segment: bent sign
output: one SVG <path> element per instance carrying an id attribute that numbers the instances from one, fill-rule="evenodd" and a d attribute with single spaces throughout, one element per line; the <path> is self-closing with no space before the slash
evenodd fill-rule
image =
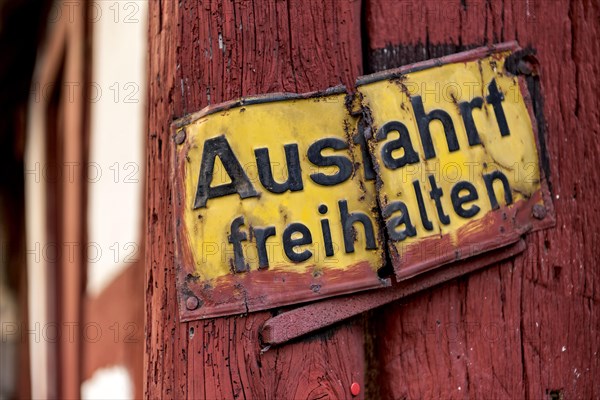
<path id="1" fill-rule="evenodd" d="M 514 45 L 501 45 L 361 78 L 354 96 L 347 95 L 344 87 L 306 95 L 269 95 L 213 106 L 174 123 L 175 153 L 174 187 L 179 301 L 183 320 L 254 311 L 385 286 L 390 282 L 382 277 L 388 251 L 397 279 L 406 279 L 431 269 L 516 242 L 524 232 L 546 226 L 552 218 L 542 218 L 552 209 L 540 168 L 535 125 L 524 80 L 507 72 L 504 64 L 514 51 Z"/>
<path id="2" fill-rule="evenodd" d="M 506 70 L 505 63 L 513 52 L 501 46 L 490 55 L 485 48 L 360 79 L 357 90 L 362 94 L 362 108 L 371 124 L 369 139 L 378 179 L 378 197 L 388 234 L 390 254 L 397 278 L 405 279 L 432 268 L 516 242 L 523 233 L 552 224 L 552 218 L 545 218 L 552 206 L 539 161 L 536 126 L 524 78 L 513 75 Z"/>

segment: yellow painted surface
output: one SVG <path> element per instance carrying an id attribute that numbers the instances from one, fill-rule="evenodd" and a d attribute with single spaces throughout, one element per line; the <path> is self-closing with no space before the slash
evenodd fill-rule
<path id="1" fill-rule="evenodd" d="M 375 202 L 373 182 L 366 182 L 363 191 L 358 180 L 364 180 L 360 150 L 355 149 L 359 156 L 351 155 L 349 150 L 324 149 L 323 155 L 333 154 L 355 159 L 357 168 L 349 180 L 334 186 L 320 186 L 311 180 L 310 175 L 316 172 L 334 174 L 338 167 L 318 168 L 309 161 L 306 154 L 309 146 L 319 139 L 330 137 L 346 139 L 346 128 L 351 136 L 355 134 L 356 119 L 350 118 L 344 104 L 344 94 L 318 99 L 299 99 L 248 105 L 200 117 L 184 127 L 187 135 L 186 142 L 177 147 L 178 158 L 187 157 L 185 164 L 184 223 L 193 255 L 196 273 L 202 280 L 210 280 L 232 273 L 230 261 L 233 257 L 233 246 L 228 241 L 231 222 L 238 216 L 245 217 L 245 225 L 241 230 L 247 233 L 249 227 L 275 226 L 277 234 L 266 241 L 271 269 L 289 272 L 305 272 L 309 268 L 314 275 L 327 270 L 344 268 L 363 261 L 369 262 L 375 270 L 382 265 L 382 245 L 376 250 L 366 250 L 364 231 L 359 225 L 355 253 L 345 254 L 338 204 L 338 200 L 347 200 L 349 211 L 361 211 L 370 215 L 375 227 L 377 222 L 371 214 Z M 234 153 L 260 196 L 242 199 L 236 194 L 209 199 L 205 208 L 192 209 L 198 182 L 204 141 L 224 134 Z M 300 191 L 275 194 L 267 191 L 259 181 L 254 150 L 263 147 L 268 148 L 274 177 L 277 182 L 284 182 L 287 178 L 286 160 L 283 145 L 292 143 L 298 144 L 304 189 Z M 313 243 L 296 250 L 309 249 L 314 254 L 308 260 L 298 263 L 291 262 L 283 252 L 282 235 L 286 225 L 297 221 L 307 226 L 312 234 Z M 245 259 L 250 267 L 250 274 L 259 273 L 255 240 L 243 241 Z M 335 254 L 326 258 L 320 219 L 325 217 L 329 218 Z M 232 181 L 217 158 L 211 187 L 215 187 Z M 323 203 L 330 209 L 325 216 L 320 215 L 317 208 Z"/>
<path id="2" fill-rule="evenodd" d="M 403 248 L 424 238 L 444 234 L 455 235 L 459 228 L 484 217 L 492 209 L 482 175 L 497 170 L 504 173 L 510 182 L 514 203 L 540 189 L 540 180 L 537 149 L 531 121 L 516 77 L 509 74 L 504 75 L 504 60 L 509 52 L 477 61 L 449 64 L 408 74 L 402 80 L 384 80 L 360 86 L 358 90 L 363 94 L 363 105 L 370 109 L 375 131 L 385 123 L 392 120 L 401 121 L 408 129 L 413 146 L 419 155 L 419 162 L 394 170 L 386 169 L 381 162 L 381 148 L 387 142 L 398 138 L 398 132 L 390 133 L 386 141 L 370 143 L 380 166 L 380 176 L 383 183 L 379 195 L 383 205 L 402 200 L 407 206 L 418 234 L 395 244 L 400 256 Z M 442 109 L 451 116 L 460 146 L 460 151 L 449 152 L 442 125 L 438 122 L 431 122 L 430 127 L 437 156 L 426 161 L 410 97 L 421 95 L 426 113 L 434 109 Z M 484 103 L 482 109 L 473 111 L 473 117 L 483 145 L 470 146 L 457 103 L 488 95 L 488 86 L 493 78 L 504 95 L 503 106 L 510 132 L 509 136 L 501 136 L 492 105 Z M 460 217 L 454 212 L 450 197 L 451 188 L 459 181 L 470 181 L 477 189 L 479 199 L 466 205 L 475 204 L 480 207 L 480 213 L 469 219 Z M 442 204 L 451 221 L 448 225 L 441 224 L 434 201 L 429 196 L 430 185 L 428 179 L 429 174 L 434 176 L 438 185 L 443 191 Z M 431 231 L 425 230 L 421 221 L 412 183 L 415 179 L 419 180 L 422 189 L 428 216 L 435 228 Z M 496 191 L 500 206 L 505 206 L 503 186 L 498 182 Z M 393 157 L 402 157 L 402 150 L 397 150 Z"/>

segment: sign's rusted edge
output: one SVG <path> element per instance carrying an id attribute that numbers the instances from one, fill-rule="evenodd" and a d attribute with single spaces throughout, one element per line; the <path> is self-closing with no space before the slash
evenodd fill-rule
<path id="1" fill-rule="evenodd" d="M 171 131 L 173 135 L 180 128 L 198 119 L 212 114 L 250 105 L 277 102 L 287 100 L 316 99 L 332 95 L 345 94 L 350 95 L 347 89 L 344 85 L 339 85 L 320 91 L 316 91 L 298 94 L 299 93 L 281 92 L 250 96 L 247 96 L 221 103 L 211 105 L 207 106 L 201 110 L 184 116 L 175 120 L 171 124 Z"/>
<path id="2" fill-rule="evenodd" d="M 495 53 L 520 50 L 519 44 L 515 41 L 506 42 L 477 48 L 458 53 L 456 53 L 403 66 L 358 77 L 356 81 L 356 88 L 372 83 L 387 80 L 399 78 L 407 74 L 442 66 L 449 64 L 475 60 L 489 56 Z"/>
<path id="3" fill-rule="evenodd" d="M 441 239 L 437 237 L 426 239 L 411 245 L 411 249 L 401 258 L 391 241 L 388 246 L 388 252 L 398 279 L 402 280 L 409 279 L 417 275 L 442 266 L 451 263 L 507 246 L 518 241 L 524 234 L 552 227 L 556 224 L 555 213 L 547 178 L 549 176 L 548 163 L 543 162 L 545 147 L 539 145 L 545 142 L 545 138 L 541 137 L 537 121 L 526 81 L 523 76 L 517 76 L 519 85 L 531 122 L 540 168 L 540 190 L 529 199 L 521 201 L 510 206 L 491 211 L 479 221 L 472 222 L 496 227 L 498 231 L 483 230 L 478 233 L 469 232 L 464 228 L 472 227 L 471 224 L 461 228 L 466 234 L 459 235 L 462 244 L 456 246 L 447 234 Z M 360 91 L 360 86 L 381 81 L 400 78 L 407 74 L 452 64 L 476 61 L 500 53 L 511 51 L 510 57 L 520 54 L 522 50 L 516 40 L 454 54 L 364 76 L 357 79 L 356 91 Z M 409 251 L 427 255 L 434 253 L 440 254 L 440 257 L 422 259 L 416 254 Z M 539 210 L 533 205 L 541 199 L 545 205 Z M 381 183 L 379 175 L 376 170 L 378 188 Z M 526 215 L 522 213 L 523 209 L 533 210 Z M 365 130 L 366 139 L 369 140 L 371 133 Z M 373 160 L 373 165 L 377 167 L 377 160 Z M 514 75 L 510 70 L 505 72 Z M 519 224 L 514 223 L 518 220 Z"/>

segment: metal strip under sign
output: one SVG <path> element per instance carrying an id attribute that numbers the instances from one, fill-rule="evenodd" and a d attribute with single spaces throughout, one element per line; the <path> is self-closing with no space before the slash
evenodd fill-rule
<path id="1" fill-rule="evenodd" d="M 179 120 L 172 125 L 174 141 L 173 191 L 175 207 L 177 281 L 182 321 L 256 311 L 389 286 L 385 259 L 390 259 L 396 280 L 404 280 L 447 264 L 516 243 L 524 233 L 552 225 L 554 217 L 544 172 L 540 167 L 539 140 L 525 79 L 507 71 L 504 64 L 519 48 L 513 43 L 480 49 L 360 78 L 353 96 L 342 87 L 304 95 L 278 94 L 249 98 L 210 107 Z"/>

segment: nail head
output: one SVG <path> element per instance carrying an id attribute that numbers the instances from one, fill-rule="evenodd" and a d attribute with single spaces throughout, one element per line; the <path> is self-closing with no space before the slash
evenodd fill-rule
<path id="1" fill-rule="evenodd" d="M 176 144 L 180 145 L 184 142 L 186 138 L 186 134 L 185 129 L 182 129 L 176 134 L 175 139 Z"/>
<path id="2" fill-rule="evenodd" d="M 534 218 L 539 219 L 544 219 L 546 216 L 547 212 L 546 208 L 543 205 L 537 204 L 533 206 L 533 210 L 532 211 Z"/>
<path id="3" fill-rule="evenodd" d="M 194 296 L 191 296 L 186 299 L 186 308 L 191 311 L 196 309 L 197 307 L 198 309 L 199 302 L 198 298 Z"/>

